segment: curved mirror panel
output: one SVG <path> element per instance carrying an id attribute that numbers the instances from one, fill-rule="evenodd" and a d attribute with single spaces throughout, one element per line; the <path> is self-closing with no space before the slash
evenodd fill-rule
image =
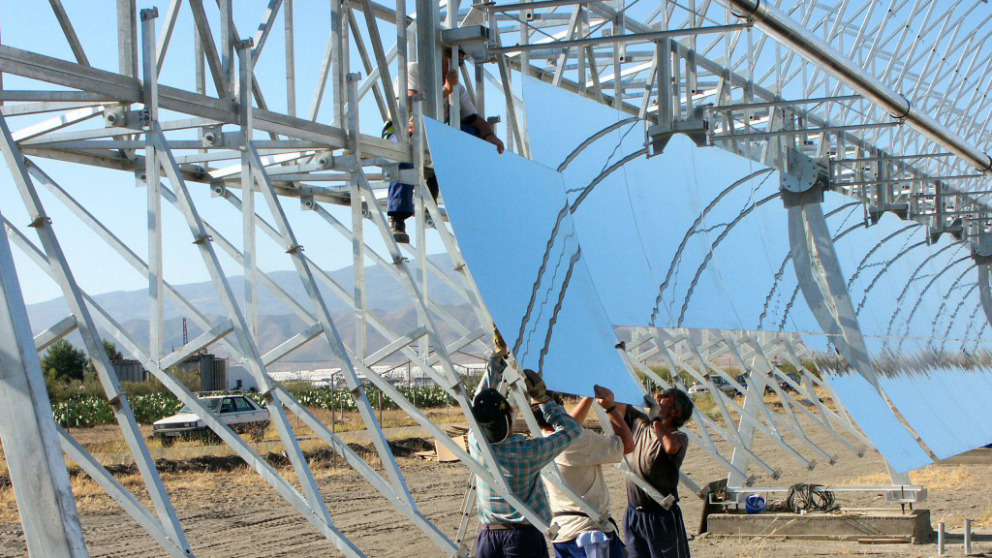
<path id="1" fill-rule="evenodd" d="M 848 412 L 890 464 L 898 471 L 907 471 L 924 466 L 932 462 L 929 456 L 916 442 L 912 435 L 899 420 L 882 397 L 861 375 L 837 366 L 835 360 L 820 358 L 817 363 L 825 378 L 836 392 Z"/>
<path id="2" fill-rule="evenodd" d="M 600 303 L 584 263 L 581 248 L 569 215 L 561 175 L 553 170 L 509 152 L 498 156 L 493 146 L 430 119 L 425 125 L 441 193 L 464 258 L 495 322 L 522 367 L 542 371 L 550 388 L 572 394 L 591 395 L 595 382 L 609 386 L 621 401 L 639 402 L 643 393 L 615 347 L 618 341 Z"/>

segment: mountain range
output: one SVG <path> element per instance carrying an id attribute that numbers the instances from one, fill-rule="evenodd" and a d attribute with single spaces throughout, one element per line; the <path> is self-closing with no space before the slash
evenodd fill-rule
<path id="1" fill-rule="evenodd" d="M 417 314 L 406 288 L 380 265 L 365 268 L 366 308 L 395 333 L 402 335 L 417 327 Z M 257 307 L 259 349 L 263 354 L 302 331 L 305 322 L 266 287 L 259 282 Z M 121 324 L 122 328 L 141 346 L 147 346 L 149 335 L 149 308 L 147 290 L 108 292 L 93 296 L 94 300 Z M 433 304 L 445 310 L 459 323 L 474 329 L 478 322 L 470 303 L 432 272 L 428 281 L 428 291 Z M 271 366 L 272 371 L 337 367 L 329 346 L 322 337 L 318 337 Z M 226 313 L 213 282 L 174 285 L 176 291 L 213 324 Z M 322 294 L 338 333 L 347 346 L 354 348 L 356 333 L 354 307 L 318 280 Z M 183 344 L 183 318 L 187 317 L 188 339 L 194 339 L 203 331 L 167 297 L 165 317 L 165 351 L 175 350 Z M 63 298 L 27 305 L 29 320 L 36 335 L 70 314 Z M 269 278 L 304 309 L 313 309 L 302 283 L 296 271 L 277 271 L 268 273 Z M 354 269 L 348 266 L 330 273 L 331 278 L 347 293 L 353 293 Z M 446 254 L 436 254 L 429 258 L 454 281 L 459 281 Z M 368 325 L 368 354 L 385 345 L 387 340 Z M 245 283 L 243 276 L 233 276 L 228 278 L 231 289 L 240 303 L 244 295 Z M 462 335 L 435 316 L 441 338 L 450 342 Z M 215 344 L 210 351 L 221 356 L 229 356 L 225 344 Z M 83 347 L 77 332 L 67 338 L 76 346 Z M 106 331 L 101 330 L 101 336 L 110 339 Z"/>

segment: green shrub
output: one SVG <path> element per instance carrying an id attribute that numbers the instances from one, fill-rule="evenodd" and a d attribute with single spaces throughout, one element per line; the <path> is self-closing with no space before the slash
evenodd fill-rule
<path id="1" fill-rule="evenodd" d="M 53 400 L 53 414 L 60 425 L 71 428 L 86 428 L 115 422 L 113 410 L 103 395 L 80 393 L 67 394 L 59 400 Z M 179 399 L 171 393 L 157 391 L 153 385 L 148 392 L 129 396 L 128 400 L 138 424 L 149 424 L 178 412 L 183 406 Z M 356 405 L 349 390 L 316 389 L 308 384 L 293 385 L 292 395 L 305 407 L 328 410 L 356 410 Z M 439 387 L 420 387 L 412 388 L 398 387 L 398 391 L 419 408 L 435 408 L 455 405 L 455 400 Z M 376 387 L 369 387 L 364 390 L 373 408 L 394 409 L 399 407 Z M 265 406 L 265 400 L 257 393 L 246 393 L 248 397 Z M 137 384 L 128 383 L 129 391 L 143 391 L 135 388 Z M 69 385 L 65 389 L 70 391 L 74 388 Z"/>
<path id="2" fill-rule="evenodd" d="M 129 398 L 136 421 L 141 424 L 150 424 L 163 418 L 176 414 L 183 406 L 180 400 L 174 395 L 170 393 L 152 393 L 145 395 L 139 395 Z"/>
<path id="3" fill-rule="evenodd" d="M 307 386 L 307 389 L 288 390 L 304 406 L 320 409 L 355 410 L 356 406 L 351 393 L 347 390 L 318 389 Z M 416 387 L 412 388 L 398 387 L 397 391 L 419 408 L 435 408 L 456 405 L 456 400 L 451 397 L 440 387 Z M 394 409 L 399 408 L 388 396 L 384 396 L 378 388 L 371 386 L 365 388 L 366 395 L 371 405 L 375 408 Z"/>
<path id="4" fill-rule="evenodd" d="M 106 400 L 96 396 L 81 394 L 77 394 L 52 404 L 55 419 L 60 425 L 71 428 L 90 427 L 110 423 L 114 421 L 113 411 Z"/>

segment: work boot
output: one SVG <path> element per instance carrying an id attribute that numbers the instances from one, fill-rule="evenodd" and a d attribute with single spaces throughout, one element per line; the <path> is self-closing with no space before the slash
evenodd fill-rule
<path id="1" fill-rule="evenodd" d="M 391 216 L 389 217 L 390 229 L 394 239 L 398 243 L 409 244 L 410 240 L 408 234 L 406 233 L 405 220 Z"/>

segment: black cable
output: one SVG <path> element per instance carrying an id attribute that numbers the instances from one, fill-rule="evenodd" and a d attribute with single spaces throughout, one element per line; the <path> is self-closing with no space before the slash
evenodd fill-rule
<path id="1" fill-rule="evenodd" d="M 835 504 L 835 498 L 833 493 L 824 489 L 823 485 L 799 483 L 791 486 L 786 501 L 786 508 L 795 513 L 799 513 L 807 511 L 828 511 L 834 508 Z"/>
<path id="2" fill-rule="evenodd" d="M 904 111 L 901 115 L 890 114 L 894 119 L 901 121 L 905 119 L 905 117 L 909 115 L 912 109 L 912 105 L 910 99 L 905 96 L 903 93 L 898 94 L 905 100 L 907 105 Z"/>
<path id="3" fill-rule="evenodd" d="M 759 10 L 760 6 L 760 0 L 756 0 L 753 8 L 749 10 L 749 13 L 745 14 L 739 14 L 735 12 L 731 11 L 732 15 L 740 19 L 748 19 L 755 14 Z"/>

